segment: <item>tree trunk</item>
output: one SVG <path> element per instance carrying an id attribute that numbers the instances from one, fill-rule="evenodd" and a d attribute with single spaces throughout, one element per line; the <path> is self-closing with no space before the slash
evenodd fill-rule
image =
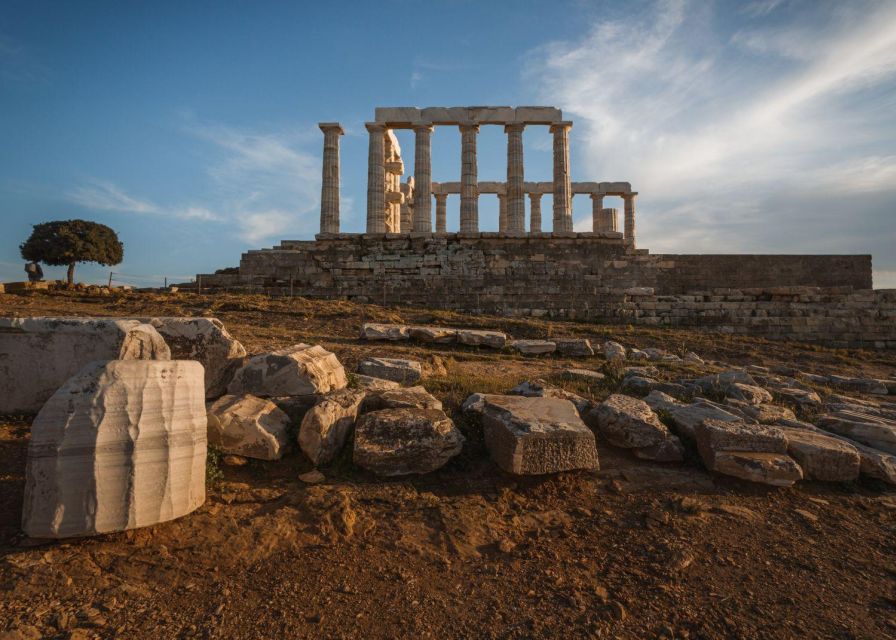
<path id="1" fill-rule="evenodd" d="M 68 266 L 67 275 L 67 279 L 68 285 L 74 285 L 74 280 L 75 262 L 71 262 Z"/>

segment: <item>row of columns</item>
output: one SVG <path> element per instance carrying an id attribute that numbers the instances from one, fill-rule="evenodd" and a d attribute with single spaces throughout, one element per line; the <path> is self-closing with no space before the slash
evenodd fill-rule
<path id="1" fill-rule="evenodd" d="M 508 137 L 507 194 L 498 194 L 500 231 L 525 232 L 524 171 L 522 136 L 524 124 L 509 124 L 504 127 Z M 385 123 L 365 123 L 369 134 L 367 209 L 367 233 L 386 233 L 385 206 L 386 178 L 385 155 Z M 339 137 L 345 133 L 339 123 L 320 123 L 320 128 L 324 134 L 320 233 L 339 233 Z M 571 187 L 568 138 L 571 122 L 553 124 L 550 129 L 554 137 L 553 198 L 553 229 L 557 232 L 572 232 Z M 461 183 L 460 232 L 475 233 L 479 230 L 477 146 L 478 124 L 464 124 L 459 126 L 461 134 Z M 432 189 L 431 160 L 431 143 L 432 125 L 415 126 L 415 162 L 414 181 L 416 194 L 429 194 Z M 432 206 L 430 197 L 416 197 L 413 208 L 401 206 L 401 229 L 409 228 L 415 232 L 431 232 Z M 616 231 L 615 209 L 603 209 L 603 195 L 592 194 L 593 231 Z M 624 202 L 624 238 L 635 238 L 635 194 L 622 195 Z M 541 193 L 530 193 L 530 232 L 541 232 Z M 436 194 L 436 232 L 446 232 L 447 194 Z"/>

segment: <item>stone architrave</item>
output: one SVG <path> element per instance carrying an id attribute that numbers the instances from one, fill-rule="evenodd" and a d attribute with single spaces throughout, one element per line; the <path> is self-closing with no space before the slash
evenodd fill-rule
<path id="1" fill-rule="evenodd" d="M 322 170 L 321 209 L 320 233 L 339 233 L 340 223 L 340 174 L 339 137 L 343 135 L 344 131 L 338 123 L 320 123 L 319 126 L 324 135 L 323 159 Z"/>
<path id="2" fill-rule="evenodd" d="M 463 124 L 459 126 L 461 134 L 461 180 L 460 233 L 477 233 L 479 229 L 478 212 L 478 195 L 477 140 L 479 129 L 478 125 L 472 124 Z"/>
<path id="3" fill-rule="evenodd" d="M 530 233 L 540 233 L 542 229 L 541 199 L 543 194 L 534 192 L 529 192 L 530 204 Z"/>
<path id="4" fill-rule="evenodd" d="M 591 194 L 590 197 L 592 201 L 592 231 L 594 232 L 607 231 L 604 227 L 602 215 L 603 203 L 604 196 L 601 194 Z"/>
<path id="5" fill-rule="evenodd" d="M 572 224 L 571 201 L 572 193 L 570 173 L 569 132 L 572 126 L 571 122 L 566 121 L 554 124 L 549 128 L 553 136 L 553 232 L 572 232 L 573 228 Z"/>
<path id="6" fill-rule="evenodd" d="M 153 525 L 189 514 L 205 501 L 205 474 L 207 446 L 205 392 L 202 364 L 190 361 L 113 360 L 90 363 L 55 392 L 32 423 L 25 477 L 23 528 L 27 535 L 37 538 L 62 538 L 113 532 Z"/>
<path id="7" fill-rule="evenodd" d="M 635 202 L 637 194 L 635 193 L 631 193 L 629 194 L 623 195 L 624 205 L 624 235 L 625 239 L 635 242 L 636 233 L 635 218 Z"/>
<path id="8" fill-rule="evenodd" d="M 507 209 L 505 230 L 511 232 L 525 232 L 524 172 L 524 159 L 522 135 L 525 125 L 521 123 L 507 124 L 504 129 L 507 134 L 507 184 L 506 203 Z"/>
<path id="9" fill-rule="evenodd" d="M 438 233 L 446 233 L 447 202 L 448 194 L 435 194 L 436 204 L 436 226 L 435 231 Z"/>
<path id="10" fill-rule="evenodd" d="M 25 317 L 27 318 L 0 318 L 0 413 L 35 413 L 71 377 L 92 361 L 125 360 L 170 360 L 170 350 L 164 339 L 153 326 L 136 319 Z"/>
<path id="11" fill-rule="evenodd" d="M 365 123 L 369 136 L 368 167 L 367 202 L 367 233 L 386 233 L 385 211 L 386 207 L 385 198 L 386 180 L 385 171 L 385 125 L 381 123 Z"/>
<path id="12" fill-rule="evenodd" d="M 432 207 L 431 196 L 432 186 L 431 163 L 431 137 L 434 127 L 430 124 L 422 124 L 414 127 L 415 135 L 415 163 L 414 167 L 415 189 L 417 197 L 414 204 L 413 232 L 432 232 Z"/>

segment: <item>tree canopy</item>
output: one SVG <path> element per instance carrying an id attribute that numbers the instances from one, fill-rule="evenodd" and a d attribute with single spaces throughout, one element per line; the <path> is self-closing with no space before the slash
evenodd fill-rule
<path id="1" fill-rule="evenodd" d="M 123 246 L 114 230 L 105 225 L 90 221 L 76 219 L 41 223 L 33 226 L 32 234 L 20 247 L 21 255 L 25 260 L 39 262 L 54 266 L 68 266 L 68 283 L 73 282 L 75 264 L 79 262 L 95 262 L 105 266 L 119 264 L 123 258 Z"/>

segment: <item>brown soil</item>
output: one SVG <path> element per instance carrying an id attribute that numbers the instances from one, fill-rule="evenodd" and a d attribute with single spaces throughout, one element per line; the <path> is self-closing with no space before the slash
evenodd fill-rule
<path id="1" fill-rule="evenodd" d="M 203 507 L 187 517 L 150 528 L 92 538 L 48 543 L 22 538 L 19 524 L 30 416 L 0 418 L 0 637 L 239 638 L 876 638 L 896 637 L 896 493 L 875 482 L 844 485 L 801 483 L 791 489 L 770 489 L 708 474 L 694 460 L 678 466 L 647 463 L 599 442 L 601 471 L 521 479 L 502 473 L 487 459 L 477 427 L 458 414 L 458 404 L 472 391 L 502 391 L 525 379 L 544 377 L 596 399 L 611 393 L 615 380 L 597 388 L 562 381 L 557 370 L 567 366 L 601 369 L 603 359 L 526 358 L 465 348 L 359 342 L 357 334 L 362 321 L 410 321 L 507 330 L 516 337 L 583 336 L 641 347 L 656 346 L 738 364 L 790 364 L 808 371 L 890 376 L 896 372 L 892 353 L 838 350 L 707 333 L 486 317 L 307 300 L 272 300 L 264 297 L 131 294 L 112 298 L 59 293 L 0 297 L 0 315 L 215 315 L 252 353 L 301 341 L 324 344 L 351 369 L 367 354 L 441 358 L 448 371 L 423 383 L 442 400 L 469 440 L 463 453 L 436 474 L 384 482 L 353 467 L 345 456 L 325 471 L 325 483 L 310 487 L 297 479 L 310 465 L 298 452 L 276 462 L 221 468 Z M 663 377 L 687 376 L 682 368 L 664 367 Z"/>

